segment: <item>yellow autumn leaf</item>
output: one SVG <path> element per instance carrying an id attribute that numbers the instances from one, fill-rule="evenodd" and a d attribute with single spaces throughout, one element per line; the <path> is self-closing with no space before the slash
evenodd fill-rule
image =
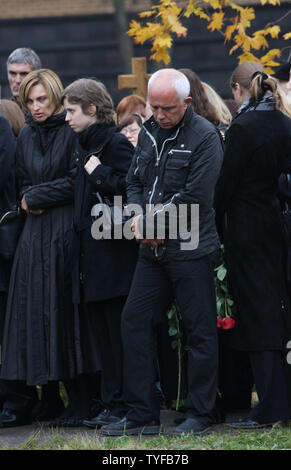
<path id="1" fill-rule="evenodd" d="M 278 0 L 269 0 L 269 3 L 274 6 L 276 5 L 280 5 L 280 1 Z"/>
<path id="2" fill-rule="evenodd" d="M 247 28 L 252 24 L 249 22 L 255 18 L 255 13 L 253 8 L 245 7 L 240 12 L 240 19 L 239 23 L 241 24 L 243 28 Z"/>
<path id="3" fill-rule="evenodd" d="M 245 40 L 246 36 L 246 34 L 242 33 L 244 34 L 236 34 L 236 36 L 234 38 L 235 45 L 232 47 L 229 53 L 230 55 L 236 50 L 242 46 Z"/>
<path id="4" fill-rule="evenodd" d="M 160 6 L 158 16 L 160 16 L 165 24 L 166 20 L 167 22 L 167 17 L 170 15 L 176 17 L 178 20 L 178 18 L 181 13 L 182 9 L 177 6 L 175 2 L 163 2 L 163 5 Z M 165 7 L 166 5 L 166 9 Z"/>
<path id="5" fill-rule="evenodd" d="M 132 34 L 131 28 L 128 32 L 129 36 L 133 35 L 134 37 L 135 42 L 139 44 L 143 44 L 145 41 L 150 40 L 156 37 L 156 35 L 160 33 L 162 30 L 162 26 L 158 23 L 152 23 L 148 22 L 146 26 L 147 27 L 143 27 L 137 28 L 137 26 L 134 27 L 135 33 L 136 34 Z"/>
<path id="6" fill-rule="evenodd" d="M 187 28 L 184 27 L 175 15 L 170 14 L 167 18 L 167 22 L 169 25 L 172 32 L 176 33 L 178 37 L 187 35 Z"/>
<path id="7" fill-rule="evenodd" d="M 248 62 L 259 62 L 259 58 L 258 60 L 252 53 L 248 52 L 249 53 L 242 53 L 242 54 L 238 56 L 239 62 L 239 63 Z"/>
<path id="8" fill-rule="evenodd" d="M 266 3 L 267 5 L 267 0 L 260 0 L 262 6 L 263 4 L 263 7 Z"/>
<path id="9" fill-rule="evenodd" d="M 252 40 L 252 48 L 259 50 L 260 48 L 264 48 L 263 49 L 269 46 L 269 44 L 265 37 L 263 35 L 259 35 L 254 33 Z"/>
<path id="10" fill-rule="evenodd" d="M 230 40 L 237 27 L 237 23 L 235 23 L 232 25 L 227 26 L 224 32 L 225 38 L 227 41 L 231 41 Z"/>
<path id="11" fill-rule="evenodd" d="M 172 44 L 173 41 L 169 33 L 167 33 L 163 32 L 156 36 L 153 43 L 153 48 L 159 50 L 157 49 L 169 48 L 173 45 Z"/>
<path id="12" fill-rule="evenodd" d="M 168 51 L 166 48 L 162 48 L 157 50 L 149 57 L 153 60 L 154 60 L 159 63 L 160 62 L 164 62 L 166 66 L 170 61 L 171 59 Z"/>
<path id="13" fill-rule="evenodd" d="M 194 8 L 191 14 L 195 14 L 193 15 L 200 17 L 202 19 L 206 19 L 204 20 L 210 21 L 210 17 L 202 8 L 198 7 L 199 8 Z M 189 17 L 188 15 L 187 17 Z M 185 15 L 186 17 L 186 14 Z"/>
<path id="14" fill-rule="evenodd" d="M 154 13 L 155 15 L 155 11 L 153 10 L 149 10 L 151 11 L 146 11 L 139 13 L 139 17 L 142 18 L 148 18 L 152 16 Z"/>
<path id="15" fill-rule="evenodd" d="M 273 49 L 259 59 L 264 67 L 264 68 L 269 67 L 275 67 L 280 65 L 279 63 L 273 60 L 276 56 L 278 59 L 281 55 L 281 51 L 277 49 Z"/>
<path id="16" fill-rule="evenodd" d="M 232 9 L 240 12 L 241 11 L 245 8 L 232 2 L 229 2 L 229 5 Z"/>
<path id="17" fill-rule="evenodd" d="M 222 7 L 221 2 L 218 0 L 208 0 L 208 2 L 212 7 L 214 9 L 221 9 Z"/>
<path id="18" fill-rule="evenodd" d="M 270 67 L 266 66 L 265 66 L 262 64 L 264 67 L 265 74 L 266 73 L 269 75 L 273 75 L 274 71 L 275 70 Z"/>
<path id="19" fill-rule="evenodd" d="M 265 36 L 269 33 L 269 29 L 271 28 L 263 28 L 265 29 L 255 31 L 253 34 L 253 36 Z"/>
<path id="20" fill-rule="evenodd" d="M 139 32 L 141 29 L 141 24 L 134 20 L 131 20 L 129 27 L 130 25 L 130 27 L 127 33 L 130 36 L 134 36 L 139 33 Z"/>
<path id="21" fill-rule="evenodd" d="M 272 60 L 270 60 L 266 62 L 265 61 L 261 59 L 261 62 L 264 63 L 269 66 L 273 66 L 275 67 L 280 65 L 281 64 Z"/>
<path id="22" fill-rule="evenodd" d="M 269 34 L 270 34 L 272 38 L 278 38 L 278 36 L 281 30 L 280 26 L 276 25 L 269 28 Z"/>
<path id="23" fill-rule="evenodd" d="M 230 55 L 241 46 L 237 44 L 233 46 L 230 50 L 229 55 Z"/>
<path id="24" fill-rule="evenodd" d="M 278 59 L 281 55 L 281 50 L 279 49 L 271 49 L 271 50 L 267 52 L 264 56 L 261 57 L 261 61 L 265 62 L 266 63 L 273 60 L 276 56 Z"/>
<path id="25" fill-rule="evenodd" d="M 223 23 L 224 16 L 224 12 L 222 11 L 220 12 L 216 12 L 212 14 L 212 20 L 207 27 L 208 30 L 209 28 L 212 32 L 216 30 L 219 31 L 221 30 Z"/>
<path id="26" fill-rule="evenodd" d="M 284 40 L 286 40 L 291 39 L 291 32 L 287 33 L 283 35 Z"/>
<path id="27" fill-rule="evenodd" d="M 196 0 L 189 0 L 186 10 L 184 13 L 184 16 L 188 18 L 193 14 L 195 9 L 196 9 Z"/>

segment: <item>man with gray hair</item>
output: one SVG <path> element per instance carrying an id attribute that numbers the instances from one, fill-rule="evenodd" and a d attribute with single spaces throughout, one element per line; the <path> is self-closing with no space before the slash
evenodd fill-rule
<path id="1" fill-rule="evenodd" d="M 19 87 L 22 81 L 28 73 L 34 70 L 37 70 L 41 68 L 41 61 L 35 51 L 29 48 L 18 48 L 13 51 L 9 56 L 7 60 L 7 71 L 8 79 L 12 95 L 12 99 L 21 107 L 19 99 Z"/>
<path id="2" fill-rule="evenodd" d="M 144 213 L 134 217 L 131 228 L 140 244 L 140 252 L 130 292 L 122 314 L 122 329 L 124 352 L 124 400 L 129 410 L 123 419 L 101 427 L 101 434 L 115 435 L 155 434 L 160 431 L 160 411 L 155 386 L 155 366 L 154 326 L 166 313 L 173 295 L 179 307 L 187 342 L 188 378 L 187 412 L 185 420 L 174 429 L 174 434 L 205 432 L 214 422 L 214 413 L 216 399 L 218 362 L 216 304 L 214 281 L 214 265 L 217 260 L 220 244 L 215 224 L 215 215 L 213 207 L 214 188 L 219 175 L 223 157 L 222 143 L 217 129 L 208 121 L 194 112 L 191 105 L 190 84 L 185 75 L 174 69 L 162 69 L 152 75 L 148 85 L 148 99 L 153 115 L 144 125 L 140 132 L 137 146 L 127 179 L 128 203 L 142 207 Z M 174 233 L 179 223 L 179 234 Z"/>

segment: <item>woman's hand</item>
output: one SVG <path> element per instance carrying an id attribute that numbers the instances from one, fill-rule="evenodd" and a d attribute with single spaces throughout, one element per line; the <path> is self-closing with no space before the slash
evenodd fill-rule
<path id="1" fill-rule="evenodd" d="M 94 155 L 93 154 L 87 162 L 84 168 L 86 168 L 85 169 L 89 175 L 101 164 L 101 162 L 98 157 L 97 157 Z"/>
<path id="2" fill-rule="evenodd" d="M 25 199 L 25 196 L 23 196 L 21 202 L 21 207 L 27 214 L 29 213 L 29 209 Z"/>
<path id="3" fill-rule="evenodd" d="M 25 196 L 23 196 L 21 202 L 21 208 L 28 214 L 36 215 L 40 215 L 45 211 L 40 209 L 32 210 L 29 209 L 25 199 Z"/>

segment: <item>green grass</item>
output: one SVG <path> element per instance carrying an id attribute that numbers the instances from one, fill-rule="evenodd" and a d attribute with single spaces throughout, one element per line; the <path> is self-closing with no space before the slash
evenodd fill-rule
<path id="1" fill-rule="evenodd" d="M 141 436 L 134 438 L 124 436 L 116 438 L 107 437 L 105 438 L 95 433 L 89 433 L 83 432 L 68 435 L 68 432 L 60 430 L 56 431 L 46 431 L 42 429 L 38 430 L 34 433 L 24 442 L 16 447 L 4 443 L 0 444 L 0 450 L 80 450 L 182 450 L 274 450 L 291 449 L 291 427 L 284 427 L 278 424 L 269 429 L 252 431 L 231 431 L 225 426 L 220 432 L 211 432 L 205 435 L 199 437 L 190 435 L 186 436 L 176 437 L 161 435 L 151 438 L 144 438 Z"/>

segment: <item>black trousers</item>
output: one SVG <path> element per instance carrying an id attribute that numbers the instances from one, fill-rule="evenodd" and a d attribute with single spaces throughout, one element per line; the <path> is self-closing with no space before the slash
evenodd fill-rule
<path id="1" fill-rule="evenodd" d="M 250 353 L 250 360 L 253 372 L 254 380 L 259 400 L 259 404 L 252 409 L 249 415 L 250 418 L 262 424 L 290 420 L 291 418 L 291 366 L 287 364 L 286 355 L 280 351 L 259 351 Z"/>
<path id="2" fill-rule="evenodd" d="M 116 416 L 123 416 L 126 410 L 122 398 L 123 358 L 123 352 L 121 334 L 121 314 L 127 297 L 116 297 L 118 298 L 109 299 L 102 301 L 87 304 L 87 308 L 90 315 L 95 317 L 93 323 L 96 337 L 96 341 L 98 342 L 101 360 L 101 400 L 104 407 L 112 410 Z"/>
<path id="3" fill-rule="evenodd" d="M 213 277 L 213 268 L 216 257 L 216 252 L 214 256 L 207 256 L 194 260 L 157 261 L 141 258 L 138 261 L 130 292 L 122 316 L 122 333 L 124 352 L 124 399 L 129 409 L 128 418 L 138 422 L 148 422 L 154 419 L 159 419 L 160 407 L 155 391 L 156 370 L 155 366 L 156 354 L 154 328 L 161 316 L 166 314 L 170 297 L 174 296 L 180 308 L 187 345 L 187 374 L 188 382 L 187 405 L 187 416 L 198 417 L 200 421 L 212 422 L 216 396 L 217 382 L 218 357 L 216 311 L 216 301 Z"/>

